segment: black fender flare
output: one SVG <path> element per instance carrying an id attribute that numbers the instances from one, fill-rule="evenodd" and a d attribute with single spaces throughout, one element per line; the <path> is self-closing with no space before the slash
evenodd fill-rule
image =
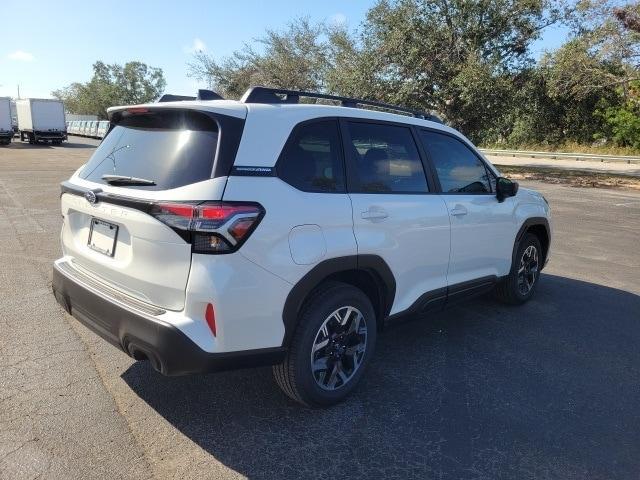
<path id="1" fill-rule="evenodd" d="M 383 258 L 377 255 L 351 255 L 324 260 L 317 264 L 298 281 L 290 291 L 285 302 L 282 315 L 285 331 L 282 346 L 289 347 L 298 323 L 299 314 L 309 294 L 326 279 L 336 274 L 352 271 L 362 271 L 372 275 L 383 292 L 379 299 L 379 310 L 383 318 L 378 319 L 382 322 L 389 314 L 395 298 L 396 284 L 394 275 L 388 265 Z"/>
<path id="2" fill-rule="evenodd" d="M 550 245 L 551 239 L 551 235 L 549 223 L 548 219 L 544 217 L 530 217 L 525 220 L 521 226 L 515 238 L 512 255 L 512 268 L 515 266 L 516 256 L 519 244 L 525 233 L 530 227 L 535 226 L 541 225 L 545 228 Z M 548 250 L 545 254 L 545 259 L 540 270 L 544 267 L 548 254 Z"/>

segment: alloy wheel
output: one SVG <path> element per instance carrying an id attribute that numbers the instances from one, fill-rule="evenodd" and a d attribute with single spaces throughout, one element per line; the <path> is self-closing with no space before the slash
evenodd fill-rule
<path id="1" fill-rule="evenodd" d="M 336 390 L 347 384 L 359 369 L 365 354 L 367 342 L 367 322 L 360 310 L 351 306 L 344 306 L 336 310 L 325 319 L 315 337 L 311 353 L 311 368 L 313 376 L 318 386 L 325 390 Z"/>
<path id="2" fill-rule="evenodd" d="M 531 290 L 536 282 L 539 270 L 538 251 L 534 245 L 529 245 L 524 251 L 520 261 L 518 272 L 518 289 L 521 295 L 527 295 Z"/>

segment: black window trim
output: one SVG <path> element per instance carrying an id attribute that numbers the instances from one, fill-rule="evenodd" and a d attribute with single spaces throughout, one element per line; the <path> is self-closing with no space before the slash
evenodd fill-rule
<path id="1" fill-rule="evenodd" d="M 487 192 L 444 192 L 440 183 L 436 168 L 430 153 L 423 143 L 423 139 L 420 137 L 420 146 L 424 151 L 425 156 L 428 160 L 429 165 L 439 194 L 444 195 L 471 195 L 494 196 L 497 194 L 493 191 Z M 497 176 L 487 164 L 483 157 L 479 155 L 474 146 L 463 138 L 459 136 L 443 130 L 428 127 L 418 126 L 416 130 L 423 131 L 432 132 L 448 136 L 458 141 L 468 148 L 480 161 L 489 176 L 493 176 L 494 180 L 496 180 Z M 491 181 L 489 182 L 489 187 L 493 189 Z"/>
<path id="2" fill-rule="evenodd" d="M 292 188 L 306 193 L 319 194 L 347 194 L 347 173 L 345 165 L 345 150 L 342 129 L 339 123 L 339 117 L 333 116 L 315 117 L 311 119 L 305 120 L 294 125 L 286 139 L 281 149 L 274 167 L 274 171 L 273 175 Z M 329 121 L 334 122 L 338 132 L 339 152 L 341 156 L 340 163 L 341 163 L 344 182 L 342 188 L 332 191 L 320 191 L 303 189 L 286 181 L 281 174 L 279 169 L 284 161 L 283 157 L 286 148 L 301 128 L 303 128 L 311 124 L 328 122 Z"/>
<path id="3" fill-rule="evenodd" d="M 427 131 L 449 136 L 465 145 L 480 161 L 489 175 L 496 180 L 497 176 L 484 159 L 476 150 L 474 146 L 464 138 L 444 130 L 410 123 L 346 116 L 323 116 L 305 120 L 294 125 L 283 145 L 275 165 L 273 175 L 294 189 L 308 193 L 327 194 L 343 194 L 394 195 L 475 195 L 495 196 L 495 192 L 476 193 L 470 192 L 443 192 L 441 186 L 434 163 L 428 150 L 424 146 L 421 136 L 421 131 Z M 396 126 L 406 128 L 410 130 L 423 166 L 428 188 L 428 192 L 354 192 L 350 181 L 355 171 L 351 154 L 347 154 L 351 140 L 347 124 L 351 122 Z M 341 190 L 320 192 L 300 189 L 286 181 L 279 175 L 278 168 L 282 162 L 282 158 L 285 148 L 298 129 L 310 124 L 327 121 L 334 121 L 338 123 L 338 128 L 342 159 L 343 175 L 345 182 L 345 188 Z"/>
<path id="4" fill-rule="evenodd" d="M 431 169 L 428 164 L 416 131 L 414 124 L 356 117 L 339 117 L 340 128 L 342 133 L 343 145 L 343 155 L 346 168 L 346 185 L 348 194 L 373 195 L 427 195 L 438 194 L 437 189 L 440 185 L 435 183 Z M 416 146 L 419 158 L 422 164 L 428 191 L 424 192 L 365 192 L 355 191 L 352 179 L 355 178 L 355 167 L 353 158 L 349 146 L 353 144 L 348 127 L 348 123 L 360 123 L 402 127 L 408 129 Z"/>

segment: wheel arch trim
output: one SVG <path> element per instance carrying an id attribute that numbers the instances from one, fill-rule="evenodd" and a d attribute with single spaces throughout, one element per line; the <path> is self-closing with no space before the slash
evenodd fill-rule
<path id="1" fill-rule="evenodd" d="M 383 289 L 378 309 L 374 303 L 374 308 L 382 314 L 381 323 L 388 316 L 395 298 L 396 284 L 394 275 L 388 265 L 383 258 L 377 255 L 369 255 L 363 254 L 338 257 L 325 260 L 317 264 L 296 283 L 287 296 L 283 310 L 283 320 L 285 331 L 282 346 L 289 347 L 298 323 L 299 314 L 303 307 L 306 300 L 315 288 L 324 281 L 337 274 L 353 272 L 363 272 L 372 276 L 379 287 Z"/>
<path id="2" fill-rule="evenodd" d="M 551 240 L 551 233 L 548 219 L 544 217 L 531 217 L 524 220 L 515 238 L 512 255 L 512 269 L 515 264 L 515 260 L 519 244 L 525 234 L 531 227 L 538 226 L 543 226 L 546 232 L 548 242 L 547 249 L 544 253 L 545 260 L 543 261 L 541 271 L 544 266 L 548 257 Z"/>

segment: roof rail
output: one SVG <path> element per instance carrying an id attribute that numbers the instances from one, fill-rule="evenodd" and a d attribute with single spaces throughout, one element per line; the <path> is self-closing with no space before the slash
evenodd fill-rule
<path id="1" fill-rule="evenodd" d="M 266 87 L 262 86 L 251 86 L 245 93 L 240 101 L 244 103 L 285 104 L 298 104 L 301 97 L 332 100 L 340 103 L 343 107 L 358 108 L 358 105 L 371 106 L 396 112 L 400 112 L 411 115 L 415 117 L 440 123 L 443 123 L 441 119 L 434 115 L 429 113 L 380 102 L 326 94 L 319 93 Z"/>
<path id="2" fill-rule="evenodd" d="M 199 89 L 196 97 L 192 96 L 188 96 L 169 94 L 164 94 L 158 101 L 158 103 L 165 102 L 182 101 L 205 100 L 220 100 L 224 99 L 221 95 L 211 90 L 203 89 Z"/>

